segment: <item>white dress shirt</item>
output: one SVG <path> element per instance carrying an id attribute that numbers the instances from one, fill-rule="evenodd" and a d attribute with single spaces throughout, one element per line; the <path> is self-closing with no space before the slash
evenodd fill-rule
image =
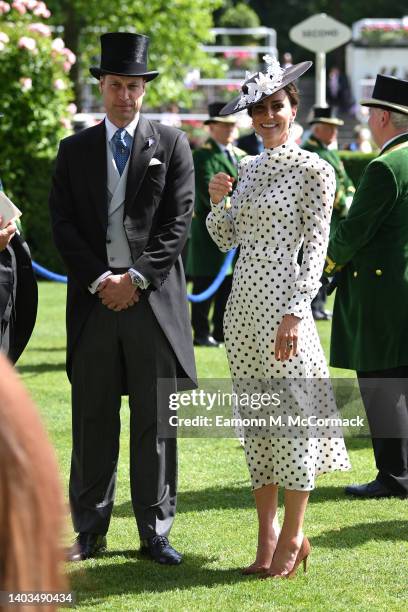
<path id="1" fill-rule="evenodd" d="M 113 155 L 114 153 L 112 139 L 114 135 L 119 128 L 106 117 L 105 116 L 106 139 L 107 145 L 111 148 Z M 113 274 L 111 270 L 108 270 L 101 275 L 88 287 L 90 292 L 93 294 L 97 291 L 99 285 L 104 279 Z M 135 131 L 138 124 L 140 113 L 137 113 L 134 119 L 124 128 L 133 141 Z M 132 269 L 142 282 L 141 288 L 146 289 L 150 283 L 143 275 L 133 268 Z"/>

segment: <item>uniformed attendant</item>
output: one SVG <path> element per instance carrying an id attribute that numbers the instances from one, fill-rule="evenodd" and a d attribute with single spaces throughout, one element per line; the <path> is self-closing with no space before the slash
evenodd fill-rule
<path id="1" fill-rule="evenodd" d="M 211 209 L 208 191 L 208 185 L 212 177 L 219 172 L 223 172 L 236 179 L 238 163 L 246 155 L 245 151 L 231 145 L 235 138 L 236 126 L 236 117 L 220 117 L 219 112 L 223 107 L 225 103 L 215 102 L 208 105 L 209 117 L 205 122 L 209 129 L 210 137 L 203 146 L 195 151 L 193 155 L 195 171 L 195 185 L 196 189 L 194 218 L 192 224 L 187 263 L 187 275 L 193 279 L 193 294 L 200 294 L 208 288 L 218 273 L 224 261 L 225 256 L 211 238 L 206 227 L 206 218 Z M 194 345 L 216 347 L 223 341 L 223 318 L 226 302 L 231 289 L 232 277 L 232 269 L 230 269 L 222 284 L 212 297 L 204 301 L 192 304 L 192 325 L 194 333 Z M 214 305 L 212 317 L 212 331 L 210 327 L 209 314 L 212 303 Z"/>
<path id="2" fill-rule="evenodd" d="M 341 222 L 329 243 L 326 273 L 330 274 L 341 268 L 334 308 L 331 344 L 331 366 L 356 370 L 372 438 L 372 442 L 378 473 L 375 480 L 366 484 L 346 487 L 346 492 L 361 497 L 407 496 L 408 490 L 408 414 L 406 404 L 408 380 L 408 319 L 407 315 L 408 293 L 408 81 L 378 74 L 372 97 L 360 103 L 370 108 L 369 126 L 375 141 L 381 150 L 380 155 L 368 165 L 363 175 L 346 219 Z"/>
<path id="3" fill-rule="evenodd" d="M 0 231 L 0 351 L 8 356 L 12 362 L 16 363 L 28 342 L 35 324 L 38 300 L 36 280 L 32 268 L 28 246 L 18 233 L 16 224 L 12 221 Z M 0 178 L 0 191 L 4 190 Z"/>
<path id="4" fill-rule="evenodd" d="M 332 235 L 336 229 L 341 219 L 346 218 L 355 190 L 353 183 L 346 171 L 337 150 L 328 147 L 337 141 L 338 127 L 344 125 L 344 121 L 335 117 L 331 107 L 314 107 L 312 113 L 312 117 L 309 123 L 312 127 L 312 132 L 308 139 L 301 147 L 307 150 L 316 153 L 333 167 L 335 171 L 336 181 L 336 191 L 330 228 L 330 234 Z M 327 281 L 322 278 L 322 285 L 318 293 L 312 302 L 312 309 L 313 315 L 316 320 L 328 320 L 332 315 L 325 310 L 325 305 L 327 297 Z"/>

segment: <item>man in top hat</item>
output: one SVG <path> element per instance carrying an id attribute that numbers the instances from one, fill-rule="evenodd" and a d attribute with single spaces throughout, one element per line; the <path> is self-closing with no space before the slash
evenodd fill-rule
<path id="1" fill-rule="evenodd" d="M 314 107 L 312 113 L 312 117 L 309 123 L 312 127 L 312 132 L 310 136 L 301 147 L 307 150 L 316 153 L 333 167 L 335 171 L 336 181 L 336 191 L 330 229 L 331 236 L 337 227 L 341 219 L 345 218 L 355 192 L 353 182 L 347 174 L 342 161 L 337 150 L 328 147 L 337 141 L 338 127 L 343 125 L 344 121 L 333 116 L 332 108 L 328 107 Z M 315 320 L 325 320 L 329 319 L 331 315 L 325 310 L 325 305 L 327 297 L 327 280 L 322 279 L 322 284 L 317 295 L 312 302 L 312 310 Z"/>
<path id="2" fill-rule="evenodd" d="M 208 189 L 209 182 L 213 176 L 219 172 L 223 172 L 236 179 L 238 175 L 238 163 L 246 155 L 245 151 L 233 146 L 236 130 L 236 119 L 232 117 L 220 117 L 219 112 L 223 107 L 225 103 L 215 102 L 208 105 L 209 117 L 204 123 L 208 126 L 210 136 L 200 149 L 195 150 L 193 155 L 195 170 L 195 187 L 196 193 L 194 215 L 188 248 L 187 273 L 193 280 L 193 294 L 200 294 L 208 288 L 218 273 L 224 261 L 226 255 L 220 251 L 209 235 L 206 225 L 206 218 L 211 210 Z M 192 302 L 192 325 L 194 333 L 194 344 L 200 346 L 217 347 L 223 340 L 223 317 L 226 303 L 231 289 L 232 275 L 232 269 L 230 269 L 219 289 L 209 298 L 201 302 Z M 213 303 L 212 330 L 210 328 L 209 313 Z"/>
<path id="3" fill-rule="evenodd" d="M 180 255 L 188 234 L 194 203 L 194 171 L 191 153 L 185 134 L 177 129 L 149 121 L 140 112 L 146 84 L 159 74 L 147 68 L 148 37 L 130 33 L 108 33 L 101 36 L 102 54 L 100 67 L 91 68 L 92 75 L 98 79 L 106 116 L 103 122 L 63 140 L 60 145 L 50 198 L 50 205 L 55 241 L 68 269 L 67 326 L 67 370 L 72 386 L 73 442 L 70 482 L 70 501 L 75 531 L 79 534 L 69 557 L 74 561 L 94 556 L 104 548 L 113 506 L 119 445 L 121 394 L 129 395 L 130 417 L 130 478 L 132 504 L 144 553 L 158 563 L 179 564 L 182 556 L 167 541 L 176 510 L 176 439 L 161 438 L 158 423 L 168 403 L 168 393 L 196 387 L 196 374 L 183 268 Z"/>
<path id="4" fill-rule="evenodd" d="M 28 342 L 32 333 L 36 319 L 38 299 L 37 283 L 32 268 L 30 253 L 27 245 L 18 232 L 16 224 L 12 220 L 0 230 L 0 351 L 8 356 L 12 363 L 16 363 Z M 0 178 L 0 191 L 4 190 Z M 0 228 L 3 224 L 0 215 Z M 4 116 L 0 113 L 0 118 Z"/>
<path id="5" fill-rule="evenodd" d="M 371 431 L 373 448 L 378 472 L 375 480 L 366 484 L 347 487 L 346 492 L 361 497 L 406 496 L 408 492 L 408 419 L 407 402 L 408 380 L 408 335 L 407 314 L 408 292 L 408 81 L 378 74 L 372 97 L 360 103 L 370 108 L 369 126 L 374 139 L 381 150 L 379 156 L 368 165 L 362 177 L 346 219 L 340 223 L 329 243 L 326 274 L 340 270 L 334 308 L 331 344 L 331 366 L 356 370 L 363 401 Z"/>

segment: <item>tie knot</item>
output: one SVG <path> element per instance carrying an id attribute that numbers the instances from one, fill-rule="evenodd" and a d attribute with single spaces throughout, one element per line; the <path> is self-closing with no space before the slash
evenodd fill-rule
<path id="1" fill-rule="evenodd" d="M 123 146 L 123 147 L 127 147 L 128 145 L 128 138 L 129 136 L 125 128 L 119 128 L 115 133 L 112 139 L 113 140 L 115 144 L 119 144 Z"/>

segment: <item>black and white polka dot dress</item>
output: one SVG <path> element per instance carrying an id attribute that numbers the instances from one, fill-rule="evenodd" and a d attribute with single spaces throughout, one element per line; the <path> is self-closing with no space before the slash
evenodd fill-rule
<path id="1" fill-rule="evenodd" d="M 234 270 L 233 285 L 224 316 L 224 338 L 235 391 L 242 381 L 252 379 L 273 380 L 277 379 L 328 380 L 329 373 L 309 304 L 318 290 L 326 252 L 335 187 L 335 176 L 332 167 L 315 154 L 303 150 L 295 144 L 288 143 L 241 161 L 238 182 L 228 209 L 222 204 L 214 205 L 206 220 L 209 233 L 223 252 L 240 246 L 239 258 Z M 312 490 L 316 475 L 338 469 L 345 470 L 351 468 L 341 432 L 338 437 L 278 436 L 245 436 L 245 452 L 254 489 L 270 484 L 278 484 L 288 489 Z M 273 352 L 277 329 L 285 313 L 301 317 L 299 328 L 298 355 L 284 362 L 276 361 Z M 333 414 L 336 410 L 333 394 L 317 382 L 308 393 L 309 410 L 319 413 L 319 408 L 324 406 L 324 412 Z M 303 244 L 302 265 L 298 265 L 298 253 Z"/>

